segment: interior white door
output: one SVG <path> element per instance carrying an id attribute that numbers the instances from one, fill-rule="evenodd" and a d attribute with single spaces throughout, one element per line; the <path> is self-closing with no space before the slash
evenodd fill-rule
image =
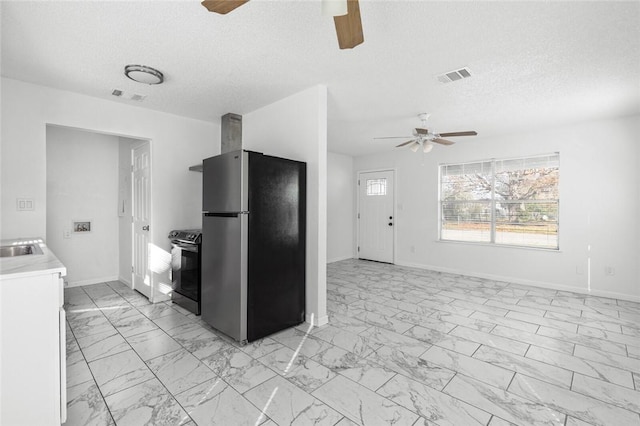
<path id="1" fill-rule="evenodd" d="M 150 144 L 147 142 L 132 150 L 132 228 L 133 244 L 132 275 L 133 288 L 150 299 L 152 294 L 151 287 L 151 277 L 148 271 L 148 253 L 150 218 Z"/>
<path id="2" fill-rule="evenodd" d="M 393 263 L 394 257 L 394 171 L 359 172 L 358 186 L 359 196 L 358 229 L 359 236 L 358 243 L 358 257 L 362 259 L 373 260 L 382 262 Z"/>

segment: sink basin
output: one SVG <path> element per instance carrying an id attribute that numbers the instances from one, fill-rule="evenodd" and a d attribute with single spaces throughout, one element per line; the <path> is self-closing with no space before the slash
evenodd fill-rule
<path id="1" fill-rule="evenodd" d="M 27 255 L 43 254 L 42 250 L 38 244 L 20 244 L 22 245 L 0 246 L 0 257 L 11 257 Z"/>

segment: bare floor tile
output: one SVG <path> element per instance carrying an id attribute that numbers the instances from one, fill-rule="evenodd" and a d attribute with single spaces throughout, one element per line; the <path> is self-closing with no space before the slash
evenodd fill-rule
<path id="1" fill-rule="evenodd" d="M 633 382 L 631 372 L 627 371 L 594 361 L 580 358 L 570 355 L 532 346 L 525 357 L 572 371 L 630 388 L 633 388 Z"/>
<path id="2" fill-rule="evenodd" d="M 99 359 L 90 363 L 89 366 L 94 377 L 102 392 L 106 396 L 119 392 L 122 390 L 153 378 L 153 375 L 144 363 L 132 349 L 124 352 Z"/>
<path id="3" fill-rule="evenodd" d="M 571 371 L 529 358 L 519 356 L 511 353 L 486 346 L 482 346 L 479 350 L 474 353 L 473 357 L 496 366 L 499 366 L 508 370 L 517 372 L 530 377 L 535 377 L 566 388 L 570 388 L 573 375 Z"/>
<path id="4" fill-rule="evenodd" d="M 276 376 L 247 392 L 243 395 L 257 407 L 264 407 L 263 412 L 278 424 L 291 425 L 323 425 L 332 426 L 342 418 L 341 414 L 299 388 L 280 376 Z"/>
<path id="5" fill-rule="evenodd" d="M 351 352 L 349 352 L 337 347 L 332 347 L 313 357 L 314 360 L 335 372 L 349 378 L 354 381 L 372 390 L 376 390 L 396 374 L 395 372 L 384 367 L 380 366 L 369 360 L 364 359 Z"/>
<path id="6" fill-rule="evenodd" d="M 506 389 L 514 375 L 514 372 L 501 367 L 496 366 L 478 359 L 466 356 L 453 351 L 434 346 L 421 355 L 422 359 L 476 379 L 488 384 L 499 388 Z"/>
<path id="7" fill-rule="evenodd" d="M 168 390 L 173 394 L 179 393 L 201 383 L 214 379 L 216 376 L 207 366 L 184 349 L 181 348 L 175 351 L 165 354 L 147 361 L 148 366 Z"/>
<path id="8" fill-rule="evenodd" d="M 68 387 L 67 392 L 67 416 L 68 420 L 64 426 L 104 426 L 114 424 L 112 417 L 108 410 L 105 402 L 95 382 L 91 380 L 78 385 Z"/>
<path id="9" fill-rule="evenodd" d="M 243 346 L 218 333 L 199 317 L 170 302 L 153 303 L 118 281 L 64 290 L 68 310 L 67 347 L 68 425 L 95 425 L 162 424 L 191 426 L 222 425 L 280 426 L 313 424 L 338 426 L 404 424 L 414 426 L 477 425 L 498 426 L 527 425 L 590 426 L 597 425 L 637 425 L 640 419 L 640 304 L 625 301 L 367 261 L 347 260 L 327 265 L 329 324 L 318 328 L 304 324 Z"/>
<path id="10" fill-rule="evenodd" d="M 392 424 L 397 425 L 413 425 L 418 418 L 416 414 L 360 385 L 340 376 L 337 376 L 311 394 L 317 398 L 335 409 L 358 425 Z"/>
<path id="11" fill-rule="evenodd" d="M 115 421 L 118 426 L 158 425 L 163 424 L 181 425 L 191 421 L 189 417 L 173 397 L 160 383 L 157 379 L 152 379 L 106 397 L 106 401 Z"/>
<path id="12" fill-rule="evenodd" d="M 259 359 L 263 364 L 308 392 L 311 392 L 334 377 L 336 375 L 331 370 L 315 361 L 288 348 L 283 348 L 272 352 Z"/>
<path id="13" fill-rule="evenodd" d="M 206 358 L 202 359 L 203 363 L 209 367 L 214 373 L 222 378 L 238 392 L 243 393 L 252 388 L 276 375 L 272 370 L 243 352 L 239 349 L 229 345 L 227 348 L 221 350 Z"/>
<path id="14" fill-rule="evenodd" d="M 488 413 L 439 391 L 403 376 L 397 375 L 376 392 L 416 413 L 441 425 L 455 426 L 460 425 L 486 425 L 491 415 Z"/>
<path id="15" fill-rule="evenodd" d="M 249 426 L 260 425 L 267 417 L 258 409 L 230 386 L 220 379 L 215 379 L 194 387 L 175 396 L 177 400 L 197 425 L 228 426 L 228 425 Z"/>
<path id="16" fill-rule="evenodd" d="M 119 353 L 129 349 L 130 347 L 122 336 L 114 330 L 105 332 L 84 337 L 78 339 L 78 343 L 87 361 L 93 361 L 99 358 Z"/>
<path id="17" fill-rule="evenodd" d="M 144 361 L 148 360 L 176 350 L 181 347 L 174 339 L 169 336 L 161 329 L 154 329 L 154 330 L 132 335 L 134 336 L 127 337 L 127 340 L 131 346 Z"/>
<path id="18" fill-rule="evenodd" d="M 536 379 L 517 374 L 509 387 L 509 391 L 529 400 L 540 403 L 551 409 L 567 414 L 591 424 L 604 426 L 611 425 L 626 425 L 631 426 L 640 425 L 640 418 L 638 414 L 577 393 Z"/>
<path id="19" fill-rule="evenodd" d="M 502 390 L 475 380 L 457 375 L 445 388 L 443 392 L 508 421 L 516 424 L 539 425 L 564 425 L 565 415 L 555 410 L 551 410 L 542 403 L 529 401 L 513 393 Z"/>

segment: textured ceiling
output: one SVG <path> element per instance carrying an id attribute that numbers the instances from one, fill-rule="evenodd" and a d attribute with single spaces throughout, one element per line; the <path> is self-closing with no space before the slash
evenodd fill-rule
<path id="1" fill-rule="evenodd" d="M 391 149 L 398 141 L 373 141 L 374 136 L 406 136 L 419 122 L 415 115 L 424 111 L 432 112 L 430 123 L 439 132 L 477 129 L 482 138 L 504 133 L 519 132 L 566 123 L 640 113 L 640 2 L 476 2 L 384 1 L 359 0 L 366 42 L 352 50 L 338 50 L 333 20 L 322 16 L 319 1 L 252 1 L 225 16 L 210 13 L 196 1 L 154 1 L 84 1 L 2 2 L 2 76 L 199 119 L 217 122 L 227 111 L 244 114 L 316 84 L 326 84 L 329 92 L 329 150 L 355 155 Z M 159 69 L 167 76 L 164 85 L 146 86 L 129 81 L 122 73 L 126 64 L 145 64 Z M 444 85 L 437 82 L 435 75 L 465 66 L 471 69 L 473 78 Z M 115 98 L 109 94 L 115 88 L 148 96 L 142 103 Z M 459 144 L 473 143 L 472 138 L 459 138 Z"/>

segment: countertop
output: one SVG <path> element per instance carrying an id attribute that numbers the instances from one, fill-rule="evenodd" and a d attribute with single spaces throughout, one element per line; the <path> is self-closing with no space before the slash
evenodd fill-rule
<path id="1" fill-rule="evenodd" d="M 5 240 L 0 240 L 0 245 L 4 246 L 25 243 L 37 243 L 43 251 L 43 254 L 26 255 L 13 257 L 6 257 L 0 258 L 0 280 L 33 276 L 48 274 L 61 273 L 62 276 L 66 276 L 66 268 L 46 245 L 42 238 L 34 237 L 36 238 L 24 238 Z"/>

